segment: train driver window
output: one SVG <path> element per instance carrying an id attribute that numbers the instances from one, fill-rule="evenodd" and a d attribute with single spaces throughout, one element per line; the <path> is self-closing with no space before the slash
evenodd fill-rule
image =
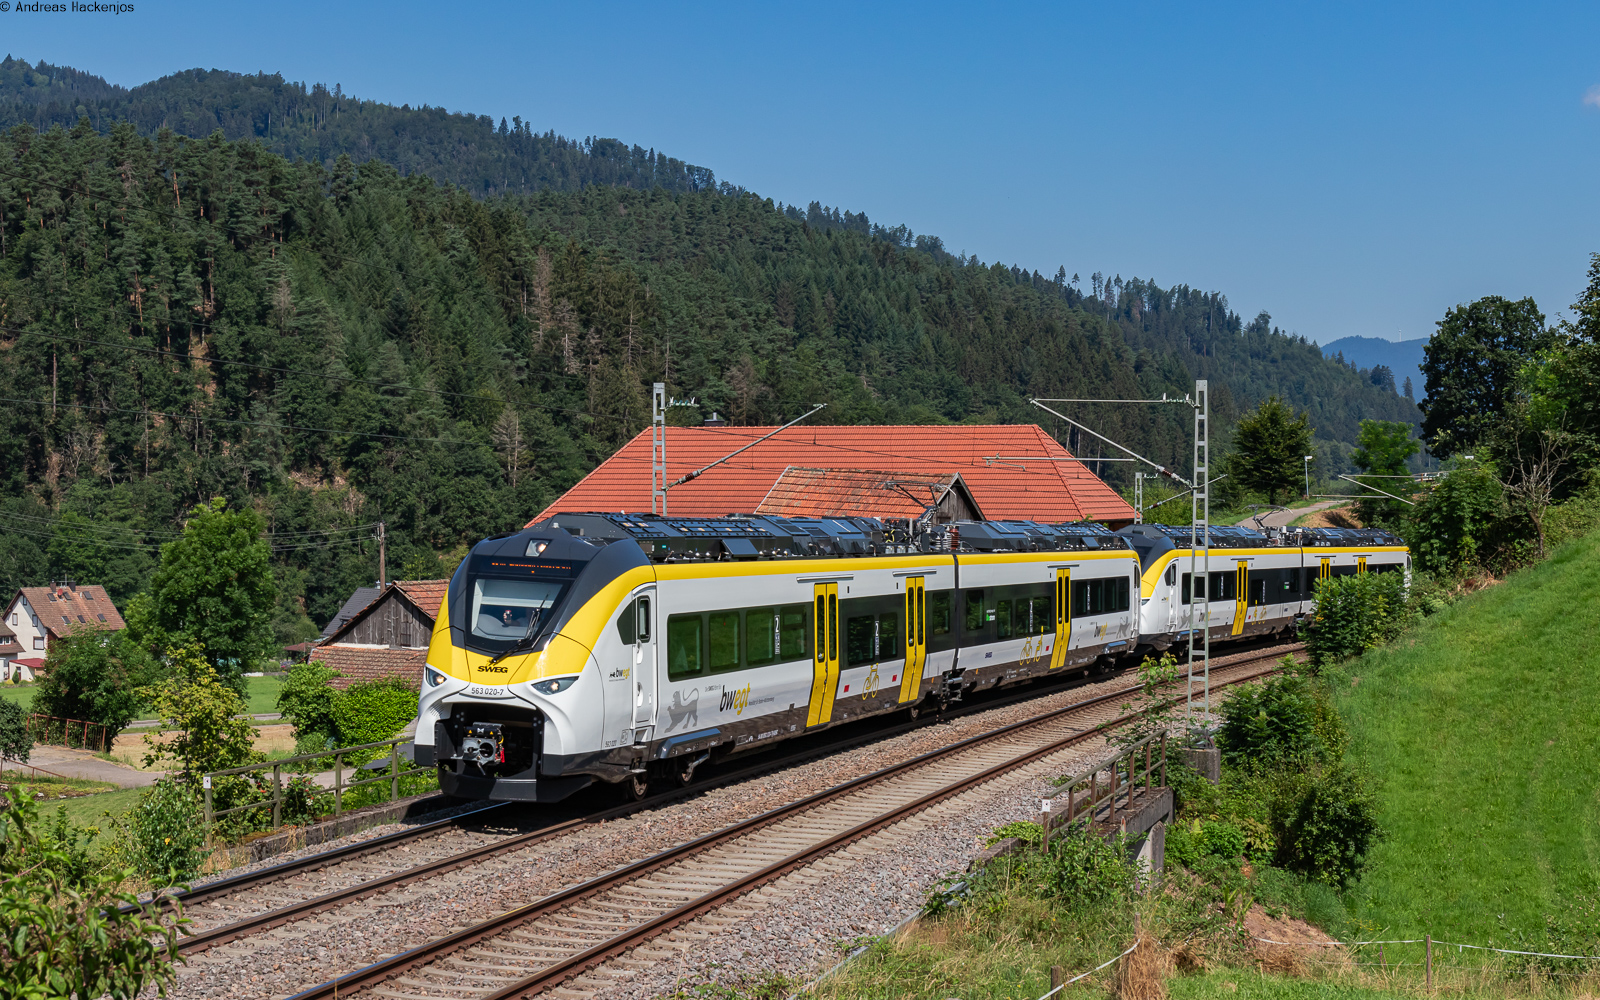
<path id="1" fill-rule="evenodd" d="M 929 593 L 927 599 L 928 606 L 927 613 L 930 634 L 936 636 L 947 635 L 951 630 L 951 595 L 949 591 Z"/>
<path id="2" fill-rule="evenodd" d="M 986 626 L 984 611 L 984 590 L 970 590 L 966 592 L 965 627 L 966 632 L 976 632 L 983 631 Z"/>
<path id="3" fill-rule="evenodd" d="M 638 641 L 637 630 L 637 599 L 624 606 L 616 621 L 619 637 L 624 645 L 633 645 Z"/>
<path id="4" fill-rule="evenodd" d="M 1169 564 L 1165 574 L 1164 581 L 1167 586 L 1171 586 L 1176 583 L 1177 567 L 1176 562 Z"/>
<path id="5" fill-rule="evenodd" d="M 668 668 L 668 680 L 679 680 L 701 675 L 703 666 L 703 652 L 702 647 L 703 625 L 701 615 L 690 615 L 670 616 L 667 624 Z"/>

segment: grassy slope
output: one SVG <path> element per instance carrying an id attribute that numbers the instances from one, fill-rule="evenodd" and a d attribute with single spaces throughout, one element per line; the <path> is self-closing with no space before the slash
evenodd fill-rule
<path id="1" fill-rule="evenodd" d="M 1360 684 L 1341 687 L 1341 707 L 1378 783 L 1386 840 L 1374 853 L 1370 874 L 1350 902 L 1358 926 L 1411 938 L 1430 931 L 1436 938 L 1469 943 L 1508 942 L 1510 929 L 1538 933 L 1546 915 L 1560 914 L 1600 886 L 1600 838 L 1597 834 L 1600 736 L 1600 651 L 1593 642 L 1600 616 L 1600 538 L 1591 536 L 1565 546 L 1548 561 L 1460 603 L 1402 639 L 1397 648 L 1371 653 L 1349 668 Z"/>

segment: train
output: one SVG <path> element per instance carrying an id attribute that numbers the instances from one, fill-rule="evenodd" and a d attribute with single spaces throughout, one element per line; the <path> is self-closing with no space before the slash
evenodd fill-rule
<path id="1" fill-rule="evenodd" d="M 975 692 L 1047 676 L 1090 676 L 1171 648 L 1207 628 L 1213 643 L 1290 633 L 1312 612 L 1317 579 L 1370 572 L 1410 574 L 1410 555 L 1402 539 L 1377 530 L 1212 528 L 1208 566 L 1184 527 L 985 520 L 936 524 L 858 517 L 674 517 L 616 513 L 558 514 L 475 545 L 451 578 L 427 650 L 413 750 L 417 766 L 436 766 L 442 792 L 463 799 L 554 803 L 600 781 L 634 800 L 663 785 L 688 785 L 699 767 L 858 719 L 939 710 Z"/>

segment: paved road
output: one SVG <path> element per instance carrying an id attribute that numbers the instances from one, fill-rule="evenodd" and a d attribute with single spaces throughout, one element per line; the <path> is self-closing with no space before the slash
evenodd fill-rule
<path id="1" fill-rule="evenodd" d="M 91 752 L 55 746 L 36 745 L 31 749 L 28 763 L 53 774 L 73 778 L 109 782 L 125 788 L 148 787 L 165 774 L 159 771 L 141 771 L 95 757 Z"/>
<path id="2" fill-rule="evenodd" d="M 1267 514 L 1262 519 L 1264 526 L 1273 527 L 1286 527 L 1293 521 L 1310 513 L 1345 504 L 1348 501 L 1336 500 L 1321 502 L 1304 507 L 1291 509 L 1286 511 L 1274 511 Z M 1247 526 L 1252 525 L 1253 521 L 1247 519 L 1243 524 Z"/>

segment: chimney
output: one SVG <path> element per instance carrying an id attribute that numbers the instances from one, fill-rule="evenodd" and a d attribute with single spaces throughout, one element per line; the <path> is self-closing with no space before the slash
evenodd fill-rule
<path id="1" fill-rule="evenodd" d="M 719 427 L 726 426 L 726 420 L 719 415 L 715 410 L 710 417 L 703 420 L 702 426 L 711 427 Z"/>

